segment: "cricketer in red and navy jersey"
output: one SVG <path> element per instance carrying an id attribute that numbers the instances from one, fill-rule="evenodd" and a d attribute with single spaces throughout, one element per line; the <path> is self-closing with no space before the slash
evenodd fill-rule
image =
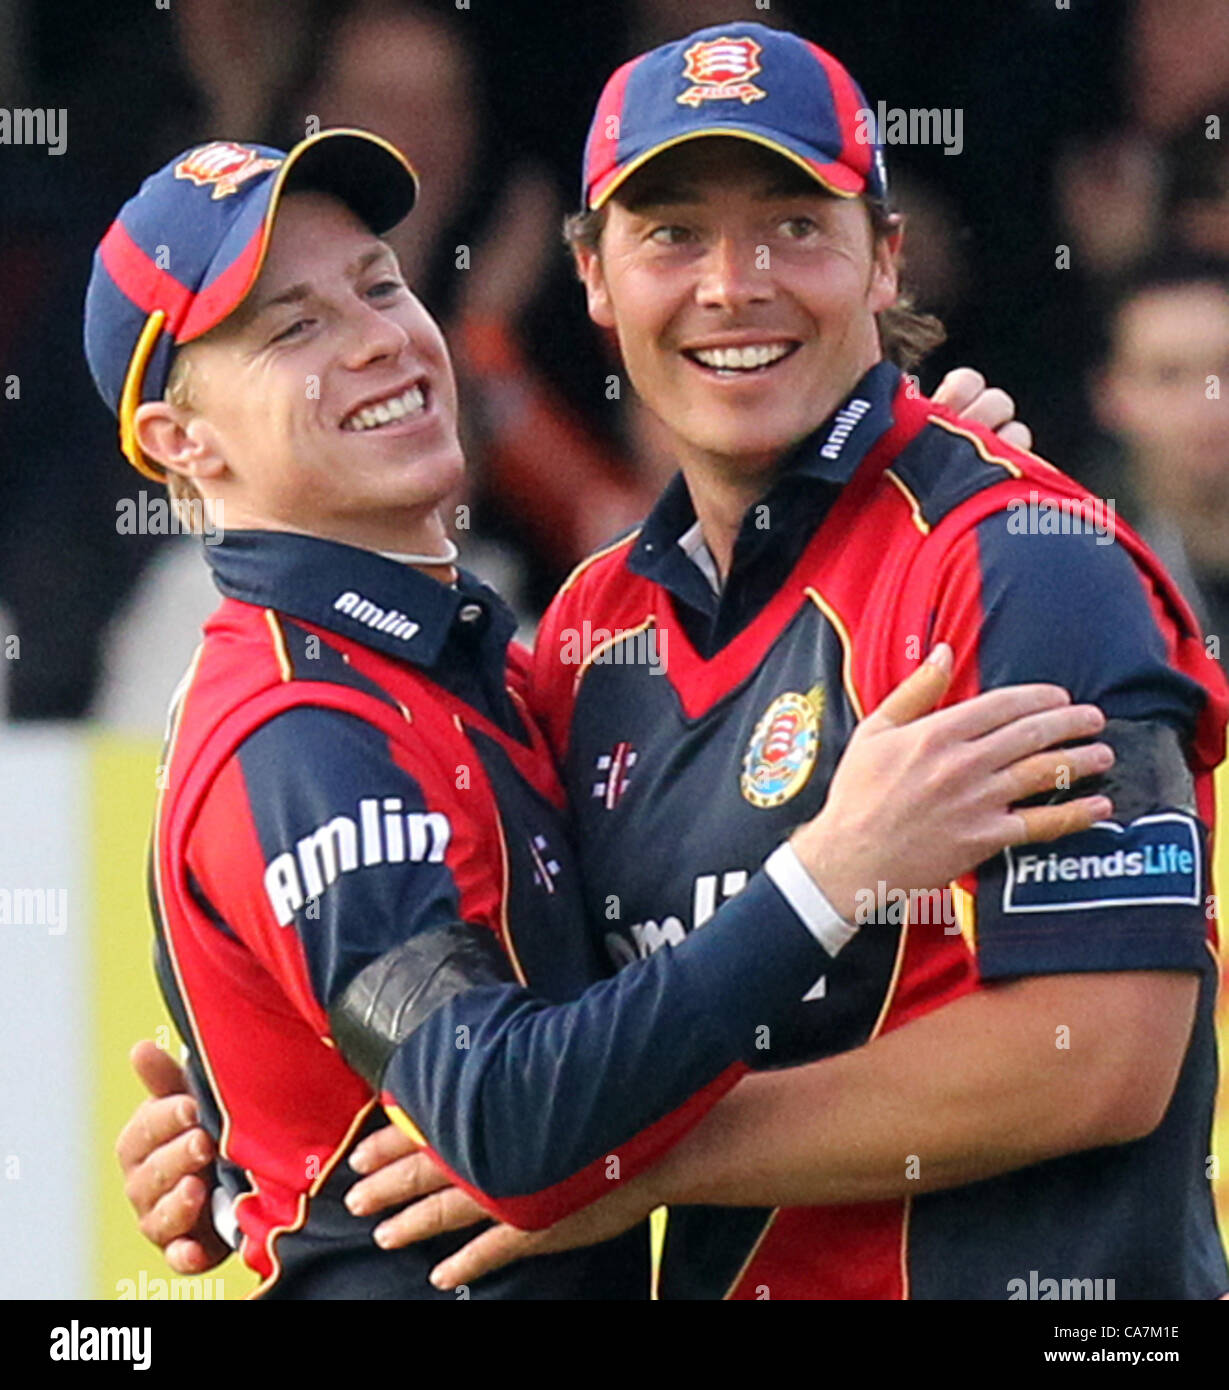
<path id="1" fill-rule="evenodd" d="M 263 1278 L 259 1293 L 287 1297 L 439 1297 L 425 1275 L 464 1235 L 390 1253 L 373 1245 L 372 1225 L 343 1208 L 349 1150 L 382 1119 L 378 1101 L 418 1133 L 443 1167 L 495 1215 L 528 1226 L 549 1224 L 650 1163 L 755 1062 L 755 1035 L 831 958 L 768 874 L 761 874 L 705 940 L 604 981 L 581 921 L 579 884 L 553 761 L 524 704 L 525 656 L 509 643 L 514 621 L 497 596 L 465 574 L 450 588 L 379 554 L 297 534 L 232 531 L 207 554 L 224 597 L 176 701 L 151 858 L 159 978 L 191 1053 L 190 1070 L 235 1203 L 243 1258 Z M 476 1297 L 644 1297 L 647 1290 L 644 1229 L 592 1250 L 540 1261 L 482 1283 Z M 375 970 L 369 1013 L 339 1028 L 338 1003 Z M 388 979 L 405 979 L 394 1019 L 378 1017 Z M 380 1035 L 373 1064 L 368 1033 Z"/>
<path id="2" fill-rule="evenodd" d="M 1173 969 L 1200 973 L 1198 1014 L 1173 1097 L 1160 1128 L 1138 1141 L 1069 1155 L 975 1184 L 877 1203 L 777 1210 L 684 1207 L 671 1212 L 660 1292 L 664 1298 L 770 1297 L 1008 1299 L 1045 1279 L 1112 1280 L 1116 1298 L 1217 1298 L 1229 1285 L 1205 1170 L 1217 1073 L 1213 1024 L 1216 932 L 1207 865 L 1213 769 L 1223 755 L 1227 691 L 1186 604 L 1143 544 L 1061 472 L 910 392 L 895 366 L 876 364 L 826 423 L 793 451 L 770 492 L 746 513 L 724 588 L 717 590 L 682 477 L 676 478 L 642 529 L 585 563 L 562 590 L 538 633 L 533 686 L 536 707 L 559 757 L 574 818 L 590 921 L 611 894 L 623 904 L 622 920 L 604 925 L 605 947 L 616 965 L 704 935 L 724 898 L 739 891 L 784 834 L 817 813 L 851 730 L 940 639 L 952 644 L 957 661 L 949 701 L 1017 681 L 1052 681 L 1105 710 L 1118 761 L 1109 778 L 1116 820 L 1049 846 L 1029 845 L 999 854 L 940 901 L 868 904 L 873 918 L 773 1036 L 774 1065 L 802 1064 L 837 1046 L 850 1049 L 996 980 L 1045 973 Z"/>

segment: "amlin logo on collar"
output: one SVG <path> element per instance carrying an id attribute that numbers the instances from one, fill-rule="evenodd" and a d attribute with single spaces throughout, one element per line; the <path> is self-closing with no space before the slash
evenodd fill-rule
<path id="1" fill-rule="evenodd" d="M 422 626 L 397 609 L 385 609 L 354 591 L 344 591 L 333 603 L 333 609 L 350 617 L 373 630 L 409 642 Z"/>
<path id="2" fill-rule="evenodd" d="M 1144 815 L 1124 827 L 1107 821 L 1063 841 L 1061 849 L 1038 851 L 1022 846 L 1005 850 L 1007 868 L 1003 899 L 1003 913 L 1034 913 L 1136 905 L 1180 904 L 1201 905 L 1202 887 L 1200 831 L 1190 816 L 1173 811 Z"/>

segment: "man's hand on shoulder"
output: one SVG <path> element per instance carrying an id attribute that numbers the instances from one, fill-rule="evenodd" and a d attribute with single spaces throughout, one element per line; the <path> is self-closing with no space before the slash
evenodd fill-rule
<path id="1" fill-rule="evenodd" d="M 1015 418 L 1016 403 L 1009 394 L 1000 388 L 988 386 L 984 377 L 973 368 L 959 367 L 949 372 L 932 395 L 932 400 L 947 407 L 959 415 L 990 428 L 1006 443 L 1014 447 L 1028 450 L 1032 448 L 1033 438 L 1031 431 L 1024 422 Z"/>

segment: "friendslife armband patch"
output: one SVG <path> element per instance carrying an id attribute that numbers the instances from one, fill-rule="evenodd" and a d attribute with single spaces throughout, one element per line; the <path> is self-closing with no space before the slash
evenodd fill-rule
<path id="1" fill-rule="evenodd" d="M 1003 913 L 1047 912 L 1145 904 L 1201 904 L 1202 880 L 1200 829 L 1192 817 L 1182 812 L 1160 812 L 1140 817 L 1124 826 L 1107 821 L 1041 849 L 1022 846 L 1006 849 Z"/>

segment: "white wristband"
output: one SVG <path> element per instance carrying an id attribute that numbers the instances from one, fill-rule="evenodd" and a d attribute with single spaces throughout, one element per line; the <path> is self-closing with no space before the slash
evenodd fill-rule
<path id="1" fill-rule="evenodd" d="M 788 840 L 776 849 L 764 864 L 764 870 L 803 923 L 825 950 L 833 957 L 857 934 L 859 927 L 844 920 L 832 905 L 801 862 Z"/>
<path id="2" fill-rule="evenodd" d="M 240 1235 L 237 1224 L 234 1201 L 225 1188 L 220 1183 L 213 1188 L 211 1196 L 211 1215 L 214 1227 L 218 1235 L 233 1250 L 238 1250 L 240 1242 Z"/>

